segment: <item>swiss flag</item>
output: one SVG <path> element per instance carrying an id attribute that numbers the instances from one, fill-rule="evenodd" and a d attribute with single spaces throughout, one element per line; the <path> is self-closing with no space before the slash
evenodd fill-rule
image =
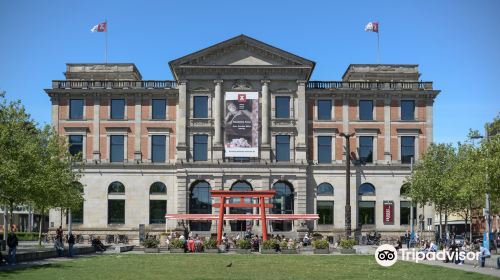
<path id="1" fill-rule="evenodd" d="M 102 22 L 104 23 L 99 23 L 99 24 L 94 26 L 91 30 L 91 32 L 107 32 L 107 22 Z"/>
<path id="2" fill-rule="evenodd" d="M 246 94 L 238 94 L 238 102 L 241 103 L 245 103 L 246 101 Z"/>

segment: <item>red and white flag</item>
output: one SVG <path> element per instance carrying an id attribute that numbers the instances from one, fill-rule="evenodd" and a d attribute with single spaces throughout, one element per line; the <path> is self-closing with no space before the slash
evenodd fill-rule
<path id="1" fill-rule="evenodd" d="M 369 22 L 365 27 L 365 32 L 374 32 L 378 33 L 379 31 L 379 26 L 378 22 Z"/>
<path id="2" fill-rule="evenodd" d="M 107 32 L 107 22 L 102 22 L 104 23 L 99 23 L 99 24 L 94 26 L 91 30 L 91 32 Z"/>

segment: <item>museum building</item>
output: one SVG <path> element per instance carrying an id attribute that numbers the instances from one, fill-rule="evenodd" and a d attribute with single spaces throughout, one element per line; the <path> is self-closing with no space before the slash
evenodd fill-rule
<path id="1" fill-rule="evenodd" d="M 154 233 L 183 228 L 205 235 L 215 232 L 216 221 L 165 220 L 165 214 L 217 214 L 219 209 L 212 206 L 210 190 L 276 190 L 276 195 L 268 202 L 275 204 L 268 212 L 274 214 L 320 214 L 317 221 L 268 221 L 268 232 L 295 236 L 306 231 L 318 231 L 330 236 L 344 232 L 346 191 L 346 134 L 354 134 L 349 138 L 351 168 L 350 181 L 353 230 L 365 232 L 377 230 L 382 233 L 398 235 L 409 228 L 411 215 L 417 228 L 432 235 L 434 211 L 432 205 L 418 205 L 410 209 L 411 202 L 404 194 L 406 177 L 410 175 L 412 162 L 417 162 L 433 139 L 433 103 L 440 90 L 433 89 L 432 82 L 421 82 L 417 64 L 350 64 L 339 81 L 312 81 L 314 62 L 244 35 L 241 35 L 169 62 L 174 80 L 145 81 L 133 63 L 72 63 L 66 65 L 65 80 L 53 80 L 51 89 L 45 89 L 52 103 L 52 122 L 59 133 L 68 139 L 70 153 L 81 156 L 83 171 L 84 201 L 81 209 L 70 214 L 55 208 L 50 213 L 50 228 L 54 229 L 60 225 L 67 229 L 70 218 L 73 232 L 85 234 L 125 234 L 136 240 L 140 224 L 148 232 Z M 226 221 L 224 229 L 228 234 L 249 230 L 260 235 L 259 221 Z M 227 213 L 244 214 L 258 214 L 258 209 L 228 208 Z"/>

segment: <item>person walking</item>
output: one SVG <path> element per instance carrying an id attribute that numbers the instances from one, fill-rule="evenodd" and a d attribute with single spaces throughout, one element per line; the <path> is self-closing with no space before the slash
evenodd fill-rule
<path id="1" fill-rule="evenodd" d="M 73 247 L 75 243 L 75 237 L 73 233 L 71 232 L 69 232 L 68 235 L 68 257 L 74 257 L 74 249 Z"/>
<path id="2" fill-rule="evenodd" d="M 411 248 L 410 247 L 410 242 L 411 236 L 408 230 L 406 230 L 406 232 L 404 236 L 405 242 L 407 246 L 407 249 Z"/>
<path id="3" fill-rule="evenodd" d="M 16 251 L 18 244 L 18 239 L 15 233 L 16 229 L 14 226 L 12 228 L 11 226 L 11 231 L 8 235 L 7 242 L 8 248 L 9 246 L 8 255 L 8 260 L 10 265 L 15 265 L 16 263 Z"/>

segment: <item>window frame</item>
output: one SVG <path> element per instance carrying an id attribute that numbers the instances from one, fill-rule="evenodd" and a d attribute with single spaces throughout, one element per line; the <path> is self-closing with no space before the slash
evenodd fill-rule
<path id="1" fill-rule="evenodd" d="M 208 161 L 208 145 L 209 139 L 208 134 L 193 134 L 192 140 L 193 138 L 193 144 L 192 157 L 193 161 L 199 161 L 201 162 Z M 204 155 L 203 159 L 197 159 L 197 153 L 198 147 L 203 146 L 204 144 Z M 197 142 L 197 139 L 201 139 L 202 137 L 206 139 L 206 141 L 205 143 Z"/>
<path id="2" fill-rule="evenodd" d="M 332 99 L 328 99 L 320 98 L 321 99 L 317 99 L 316 106 L 317 110 L 316 115 L 316 120 L 321 121 L 330 121 L 333 119 L 332 114 L 333 105 L 333 101 Z M 327 117 L 323 118 L 320 113 L 320 103 L 322 102 L 329 102 L 329 108 L 328 112 Z"/>
<path id="3" fill-rule="evenodd" d="M 370 164 L 374 162 L 374 157 L 375 153 L 374 148 L 374 136 L 368 135 L 360 135 L 359 138 L 359 146 L 358 144 L 359 152 L 359 160 L 363 163 L 370 163 Z M 371 140 L 371 160 L 364 160 L 365 156 L 362 156 L 362 152 L 364 148 L 364 147 L 368 147 L 362 143 L 365 141 L 362 141 L 367 139 L 370 138 Z"/>
<path id="4" fill-rule="evenodd" d="M 168 112 L 167 113 L 168 104 L 168 100 L 165 98 L 152 98 L 151 101 L 151 120 L 166 120 Z M 161 105 L 156 105 L 161 107 L 159 108 L 163 108 L 163 115 L 159 116 L 155 116 L 155 110 L 156 106 L 155 105 L 155 101 L 158 102 L 163 102 L 165 103 L 160 106 Z"/>
<path id="5" fill-rule="evenodd" d="M 126 152 L 126 148 L 127 142 L 126 135 L 116 134 L 112 134 L 114 135 L 109 135 L 109 162 L 112 163 L 124 163 L 127 157 Z M 113 145 L 121 145 L 119 144 L 113 144 L 113 138 L 115 138 L 116 137 L 122 137 L 123 141 L 122 146 L 122 153 L 123 157 L 121 161 L 117 161 L 113 160 Z"/>
<path id="6" fill-rule="evenodd" d="M 406 135 L 402 135 L 400 141 L 400 159 L 402 164 L 411 164 L 411 156 L 409 160 L 404 159 L 406 156 L 403 155 L 403 152 L 404 148 L 408 148 L 412 146 L 410 146 L 404 145 L 404 139 L 413 138 L 413 146 L 412 144 L 413 150 L 413 162 L 415 163 L 417 151 L 416 149 L 417 143 L 417 138 L 416 136 Z"/>
<path id="7" fill-rule="evenodd" d="M 291 160 L 290 152 L 291 146 L 291 135 L 275 135 L 275 161 L 278 162 L 290 162 Z M 287 150 L 286 155 L 284 158 L 279 151 L 280 144 L 281 145 L 288 145 L 288 149 Z M 288 143 L 282 143 L 277 139 L 284 139 L 286 136 L 288 140 Z"/>
<path id="8" fill-rule="evenodd" d="M 168 147 L 167 143 L 168 139 L 167 135 L 155 134 L 154 134 L 150 136 L 151 138 L 151 162 L 154 163 L 165 163 L 167 160 L 167 147 Z M 155 145 L 155 139 L 160 139 L 158 138 L 162 138 L 164 142 L 162 147 L 158 145 Z M 164 150 L 163 151 L 155 152 L 155 147 L 161 147 L 159 148 Z M 155 157 L 162 157 L 162 160 L 155 160 Z"/>
<path id="9" fill-rule="evenodd" d="M 318 226 L 330 226 L 334 225 L 335 219 L 335 215 L 334 217 L 335 211 L 335 205 L 334 201 L 330 200 L 320 200 L 318 201 L 317 202 L 316 209 L 316 213 L 317 213 L 319 217 L 318 222 Z M 331 205 L 327 205 L 331 207 L 331 223 L 325 223 L 321 221 L 321 214 L 319 210 L 321 204 L 329 204 Z"/>
<path id="10" fill-rule="evenodd" d="M 315 138 L 317 138 L 317 160 L 318 164 L 331 164 L 333 160 L 332 149 L 333 151 L 333 141 L 334 137 L 330 135 L 319 135 Z M 320 144 L 320 139 L 327 139 L 325 138 L 329 138 L 328 144 Z M 329 147 L 329 151 L 322 151 L 321 147 Z M 330 161 L 324 161 L 322 160 L 322 156 L 328 157 Z"/>
<path id="11" fill-rule="evenodd" d="M 193 99 L 193 104 L 192 117 L 194 118 L 205 119 L 209 118 L 209 96 L 207 95 L 194 95 L 192 101 Z M 206 117 L 205 114 L 200 114 L 205 116 L 201 116 L 197 113 L 198 111 L 197 107 L 198 108 L 196 100 L 199 100 L 197 99 L 202 99 L 206 100 L 206 105 L 203 113 L 206 113 Z"/>
<path id="12" fill-rule="evenodd" d="M 110 105 L 109 114 L 109 118 L 112 120 L 126 120 L 127 118 L 126 110 L 127 104 L 126 105 L 127 101 L 125 98 L 111 98 L 110 100 L 109 107 Z M 114 112 L 116 114 L 115 110 L 117 110 L 117 108 L 115 108 L 114 102 L 118 102 L 119 101 L 123 101 L 123 116 L 121 117 L 114 116 Z"/>
<path id="13" fill-rule="evenodd" d="M 85 118 L 85 99 L 83 98 L 70 98 L 68 104 L 68 119 L 71 120 L 84 120 Z M 81 117 L 72 117 L 73 109 L 74 111 L 73 101 L 81 101 Z"/>
<path id="14" fill-rule="evenodd" d="M 412 121 L 416 120 L 416 116 L 415 116 L 417 109 L 415 100 L 408 99 L 404 99 L 400 101 L 400 120 L 405 121 Z M 403 103 L 406 103 L 409 102 L 413 103 L 413 111 L 410 118 L 403 117 L 407 114 L 404 114 L 403 105 Z M 409 114 L 408 116 L 410 116 Z"/>
<path id="15" fill-rule="evenodd" d="M 368 99 L 360 99 L 358 103 L 358 120 L 361 121 L 372 121 L 375 119 L 374 116 L 374 100 Z M 371 104 L 371 112 L 369 116 L 371 117 L 367 118 L 361 117 L 364 116 L 365 112 L 364 114 L 362 108 L 362 103 L 365 104 L 365 102 L 370 102 Z M 367 116 L 369 115 L 366 112 Z"/>
<path id="16" fill-rule="evenodd" d="M 291 104 L 292 100 L 291 96 L 287 95 L 278 95 L 274 97 L 275 114 L 275 118 L 278 119 L 290 119 L 292 115 L 291 112 Z M 286 114 L 283 114 L 283 116 L 281 116 L 282 110 L 280 109 L 283 109 L 284 110 L 286 106 L 282 105 L 277 105 L 282 103 L 277 101 L 280 100 L 287 100 L 288 105 L 286 110 Z"/>

